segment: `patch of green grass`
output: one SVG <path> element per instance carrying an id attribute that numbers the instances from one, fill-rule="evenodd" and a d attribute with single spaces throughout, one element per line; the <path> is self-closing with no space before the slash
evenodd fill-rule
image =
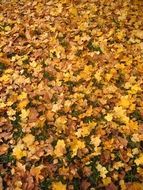
<path id="1" fill-rule="evenodd" d="M 77 50 L 75 54 L 75 55 L 79 57 L 80 55 L 81 57 L 82 51 L 83 50 Z"/>
<path id="2" fill-rule="evenodd" d="M 0 164 L 8 164 L 9 162 L 13 162 L 14 161 L 14 157 L 10 154 L 12 153 L 7 152 L 9 153 L 0 155 Z"/>
<path id="3" fill-rule="evenodd" d="M 96 162 L 100 159 L 98 158 L 100 157 L 96 156 L 92 158 L 90 165 L 92 170 L 92 174 L 89 176 L 89 180 L 92 186 L 96 186 L 97 184 L 98 178 L 99 180 L 100 175 L 96 168 Z"/>
<path id="4" fill-rule="evenodd" d="M 94 46 L 92 40 L 90 40 L 87 45 L 87 48 L 92 52 L 97 51 L 101 53 L 102 53 L 102 51 L 100 47 L 98 46 Z"/>
<path id="5" fill-rule="evenodd" d="M 68 44 L 66 40 L 65 41 L 65 37 L 61 37 L 57 38 L 59 39 L 60 46 L 61 45 L 65 48 L 69 47 L 68 46 Z"/>
<path id="6" fill-rule="evenodd" d="M 131 170 L 127 172 L 126 173 L 125 177 L 124 178 L 125 182 L 133 182 L 138 181 L 138 177 L 136 176 L 137 174 L 137 169 L 134 165 Z"/>
<path id="7" fill-rule="evenodd" d="M 80 179 L 78 178 L 73 178 L 73 179 L 72 183 L 73 181 L 74 190 L 79 190 L 80 188 Z"/>
<path id="8" fill-rule="evenodd" d="M 74 117 L 78 117 L 81 113 L 81 111 L 77 110 L 72 110 L 71 115 Z"/>
<path id="9" fill-rule="evenodd" d="M 82 119 L 84 123 L 89 123 L 95 120 L 94 119 L 92 116 L 87 116 Z"/>
<path id="10" fill-rule="evenodd" d="M 51 190 L 51 182 L 50 178 L 46 178 L 41 182 L 40 187 L 40 189 L 43 190 Z"/>
<path id="11" fill-rule="evenodd" d="M 52 76 L 49 72 L 45 71 L 43 75 L 44 77 L 45 78 L 49 80 L 50 81 L 54 80 L 54 76 Z"/>
<path id="12" fill-rule="evenodd" d="M 3 72 L 6 68 L 5 64 L 1 62 L 0 63 L 0 74 L 3 73 Z"/>
<path id="13" fill-rule="evenodd" d="M 130 117 L 135 119 L 135 120 L 143 122 L 143 116 L 141 114 L 140 110 L 136 109 L 135 111 L 130 114 Z"/>

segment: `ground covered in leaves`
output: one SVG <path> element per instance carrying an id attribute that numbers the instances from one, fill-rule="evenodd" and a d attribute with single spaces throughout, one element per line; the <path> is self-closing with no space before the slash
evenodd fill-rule
<path id="1" fill-rule="evenodd" d="M 143 0 L 137 0 L 14 0 L 0 0 L 0 7 L 0 121 L 0 190 L 105 190 L 143 190 L 143 185 L 143 72 Z"/>

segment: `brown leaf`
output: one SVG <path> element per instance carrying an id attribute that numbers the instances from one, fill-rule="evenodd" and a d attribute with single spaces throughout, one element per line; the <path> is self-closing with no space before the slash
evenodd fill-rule
<path id="1" fill-rule="evenodd" d="M 1 58 L 0 56 L 0 62 L 6 65 L 10 65 L 10 63 L 9 59 L 5 58 Z"/>
<path id="2" fill-rule="evenodd" d="M 111 184 L 104 188 L 106 188 L 106 190 L 117 190 L 117 188 L 112 182 Z"/>
<path id="3" fill-rule="evenodd" d="M 54 117 L 54 112 L 53 112 L 49 110 L 46 112 L 46 117 L 48 121 L 54 121 L 53 115 Z"/>
<path id="4" fill-rule="evenodd" d="M 1 146 L 0 151 L 0 155 L 5 154 L 9 147 L 8 145 L 4 144 L 2 145 Z"/>
<path id="5" fill-rule="evenodd" d="M 36 109 L 35 108 L 31 108 L 30 110 L 29 117 L 29 122 L 35 122 L 37 119 L 39 114 L 38 113 Z"/>
<path id="6" fill-rule="evenodd" d="M 81 183 L 80 188 L 80 190 L 87 190 L 90 186 L 90 184 L 87 180 L 83 180 Z"/>
<path id="7" fill-rule="evenodd" d="M 127 151 L 121 149 L 120 152 L 121 161 L 122 159 L 124 162 L 128 162 L 129 161 L 129 157 L 127 155 Z"/>
<path id="8" fill-rule="evenodd" d="M 1 176 L 0 179 L 0 190 L 3 190 L 3 184 Z"/>
<path id="9" fill-rule="evenodd" d="M 102 152 L 101 157 L 101 163 L 103 164 L 105 164 L 109 163 L 110 159 L 111 156 L 109 155 L 111 155 L 110 152 L 111 151 L 106 150 Z"/>
<path id="10" fill-rule="evenodd" d="M 83 168 L 83 172 L 85 176 L 90 176 L 92 172 L 91 173 L 91 168 L 90 168 L 86 166 Z"/>
<path id="11" fill-rule="evenodd" d="M 120 142 L 123 146 L 124 147 L 126 147 L 128 143 L 128 142 L 125 138 L 119 137 L 118 138 Z"/>
<path id="12" fill-rule="evenodd" d="M 27 29 L 25 33 L 26 38 L 29 40 L 31 39 L 31 35 L 29 30 Z"/>

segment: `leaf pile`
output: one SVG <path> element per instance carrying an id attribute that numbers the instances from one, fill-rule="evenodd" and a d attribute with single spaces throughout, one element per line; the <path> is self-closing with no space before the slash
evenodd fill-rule
<path id="1" fill-rule="evenodd" d="M 142 10 L 143 0 L 89 0 L 36 0 L 32 1 L 24 0 L 0 0 L 0 89 L 1 93 L 0 100 L 0 189 L 15 190 L 102 190 L 127 190 L 143 190 L 143 185 L 143 15 Z"/>

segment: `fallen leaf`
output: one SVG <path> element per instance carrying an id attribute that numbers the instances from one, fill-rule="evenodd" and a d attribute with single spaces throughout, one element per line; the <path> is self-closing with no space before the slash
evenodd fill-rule
<path id="1" fill-rule="evenodd" d="M 57 157 L 60 157 L 64 155 L 66 151 L 65 148 L 65 144 L 64 140 L 58 140 L 58 141 L 55 148 L 54 152 Z"/>
<path id="2" fill-rule="evenodd" d="M 61 183 L 62 182 L 54 182 L 52 185 L 52 190 L 66 190 L 66 185 Z"/>

